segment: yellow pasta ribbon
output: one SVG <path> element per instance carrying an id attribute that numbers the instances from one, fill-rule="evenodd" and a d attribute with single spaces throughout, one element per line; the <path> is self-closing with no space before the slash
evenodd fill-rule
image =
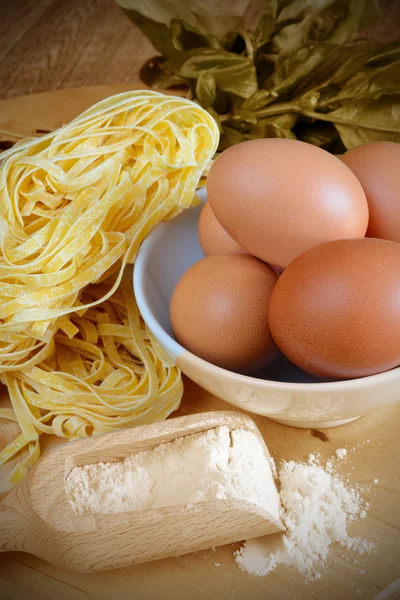
<path id="1" fill-rule="evenodd" d="M 218 145 L 219 135 L 217 125 L 208 112 L 187 99 L 167 96 L 153 91 L 132 91 L 109 98 L 97 104 L 63 127 L 41 138 L 23 141 L 2 155 L 0 171 L 0 379 L 8 388 L 13 409 L 0 409 L 0 417 L 17 420 L 22 432 L 0 455 L 0 465 L 28 446 L 29 452 L 9 477 L 13 484 L 20 480 L 40 455 L 39 436 L 45 433 L 73 439 L 166 418 L 179 404 L 183 389 L 180 373 L 147 330 L 140 316 L 133 296 L 131 279 L 124 277 L 125 266 L 134 261 L 141 242 L 160 220 L 171 218 L 197 202 L 195 190 L 202 183 Z"/>

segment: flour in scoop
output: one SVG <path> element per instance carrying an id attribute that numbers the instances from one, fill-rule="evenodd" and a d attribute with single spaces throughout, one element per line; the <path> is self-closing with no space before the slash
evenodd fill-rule
<path id="1" fill-rule="evenodd" d="M 315 457 L 311 454 L 308 463 L 282 462 L 278 474 L 280 485 L 280 496 L 283 507 L 281 517 L 286 527 L 286 532 L 247 541 L 235 556 L 235 560 L 244 571 L 256 575 L 265 575 L 281 564 L 293 566 L 308 579 L 319 579 L 321 575 L 320 571 L 328 554 L 330 545 L 335 542 L 348 549 L 361 553 L 371 551 L 374 546 L 371 542 L 347 535 L 347 527 L 349 522 L 366 516 L 363 502 L 358 491 L 345 485 L 338 476 L 326 470 L 319 464 Z"/>
<path id="2" fill-rule="evenodd" d="M 185 436 L 128 457 L 123 461 L 115 463 L 100 463 L 73 468 L 66 480 L 66 490 L 68 499 L 75 513 L 115 513 L 176 505 L 186 505 L 210 500 L 225 499 L 240 499 L 249 501 L 265 509 L 275 518 L 279 518 L 280 503 L 269 461 L 258 438 L 253 432 L 242 429 L 231 430 L 225 425 L 202 433 Z"/>

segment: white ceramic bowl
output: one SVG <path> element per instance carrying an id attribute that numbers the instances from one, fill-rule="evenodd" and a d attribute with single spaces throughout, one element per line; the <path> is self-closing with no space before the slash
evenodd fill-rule
<path id="1" fill-rule="evenodd" d="M 373 376 L 346 381 L 322 381 L 305 373 L 282 358 L 270 365 L 255 377 L 240 375 L 215 366 L 190 353 L 173 339 L 169 317 L 169 302 L 175 286 L 182 274 L 194 263 L 204 256 L 198 242 L 197 224 L 201 206 L 184 212 L 176 218 L 158 225 L 142 244 L 136 262 L 134 272 L 134 290 L 140 311 L 149 328 L 164 349 L 188 377 L 213 394 L 242 409 L 269 417 L 281 423 L 298 427 L 330 427 L 345 424 L 359 417 L 394 403 L 400 399 L 400 368 Z M 206 197 L 205 192 L 200 192 L 203 202 Z"/>

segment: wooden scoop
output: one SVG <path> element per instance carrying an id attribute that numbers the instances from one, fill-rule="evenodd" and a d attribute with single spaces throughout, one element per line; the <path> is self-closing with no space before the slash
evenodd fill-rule
<path id="1" fill-rule="evenodd" d="M 93 463 L 122 461 L 128 456 L 180 437 L 201 432 L 224 425 L 231 430 L 241 428 L 254 432 L 262 443 L 266 456 L 270 457 L 267 447 L 254 422 L 247 416 L 234 412 L 211 412 L 175 418 L 161 423 L 142 426 L 66 444 L 52 450 L 31 469 L 23 481 L 0 502 L 0 551 L 18 550 L 34 554 L 55 565 L 83 572 L 97 571 L 128 566 L 134 564 L 196 551 L 245 539 L 283 531 L 283 525 L 259 506 L 243 500 L 217 500 L 188 505 L 164 507 L 114 514 L 74 514 L 66 495 L 65 479 L 74 467 Z"/>

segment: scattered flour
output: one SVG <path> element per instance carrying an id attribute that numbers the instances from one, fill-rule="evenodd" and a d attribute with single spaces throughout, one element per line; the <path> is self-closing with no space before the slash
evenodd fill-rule
<path id="1" fill-rule="evenodd" d="M 279 518 L 280 504 L 270 465 L 259 440 L 254 433 L 243 429 L 230 430 L 225 425 L 202 433 L 185 436 L 128 457 L 122 462 L 93 464 L 74 468 L 66 479 L 66 490 L 68 499 L 74 511 L 79 514 L 84 512 L 99 513 L 113 513 L 175 505 L 188 505 L 214 499 L 245 499 L 262 507 L 275 517 Z"/>
<path id="2" fill-rule="evenodd" d="M 379 483 L 379 479 L 374 479 L 373 482 L 375 485 Z"/>
<path id="3" fill-rule="evenodd" d="M 280 485 L 280 496 L 283 507 L 281 517 L 286 526 L 286 532 L 246 541 L 243 546 L 235 555 L 235 560 L 242 569 L 251 574 L 263 576 L 270 572 L 279 564 L 290 565 L 294 567 L 308 579 L 321 578 L 320 570 L 328 554 L 330 545 L 335 542 L 348 549 L 361 553 L 371 551 L 374 547 L 372 543 L 359 538 L 349 537 L 347 530 L 348 522 L 366 515 L 359 492 L 352 488 L 346 487 L 341 479 L 332 472 L 333 466 L 332 461 L 328 461 L 328 470 L 316 462 L 315 456 L 310 455 L 308 463 L 282 462 L 278 474 Z"/>
<path id="4" fill-rule="evenodd" d="M 345 458 L 347 454 L 347 450 L 345 448 L 341 448 L 336 450 L 336 455 L 339 459 L 343 459 Z"/>

